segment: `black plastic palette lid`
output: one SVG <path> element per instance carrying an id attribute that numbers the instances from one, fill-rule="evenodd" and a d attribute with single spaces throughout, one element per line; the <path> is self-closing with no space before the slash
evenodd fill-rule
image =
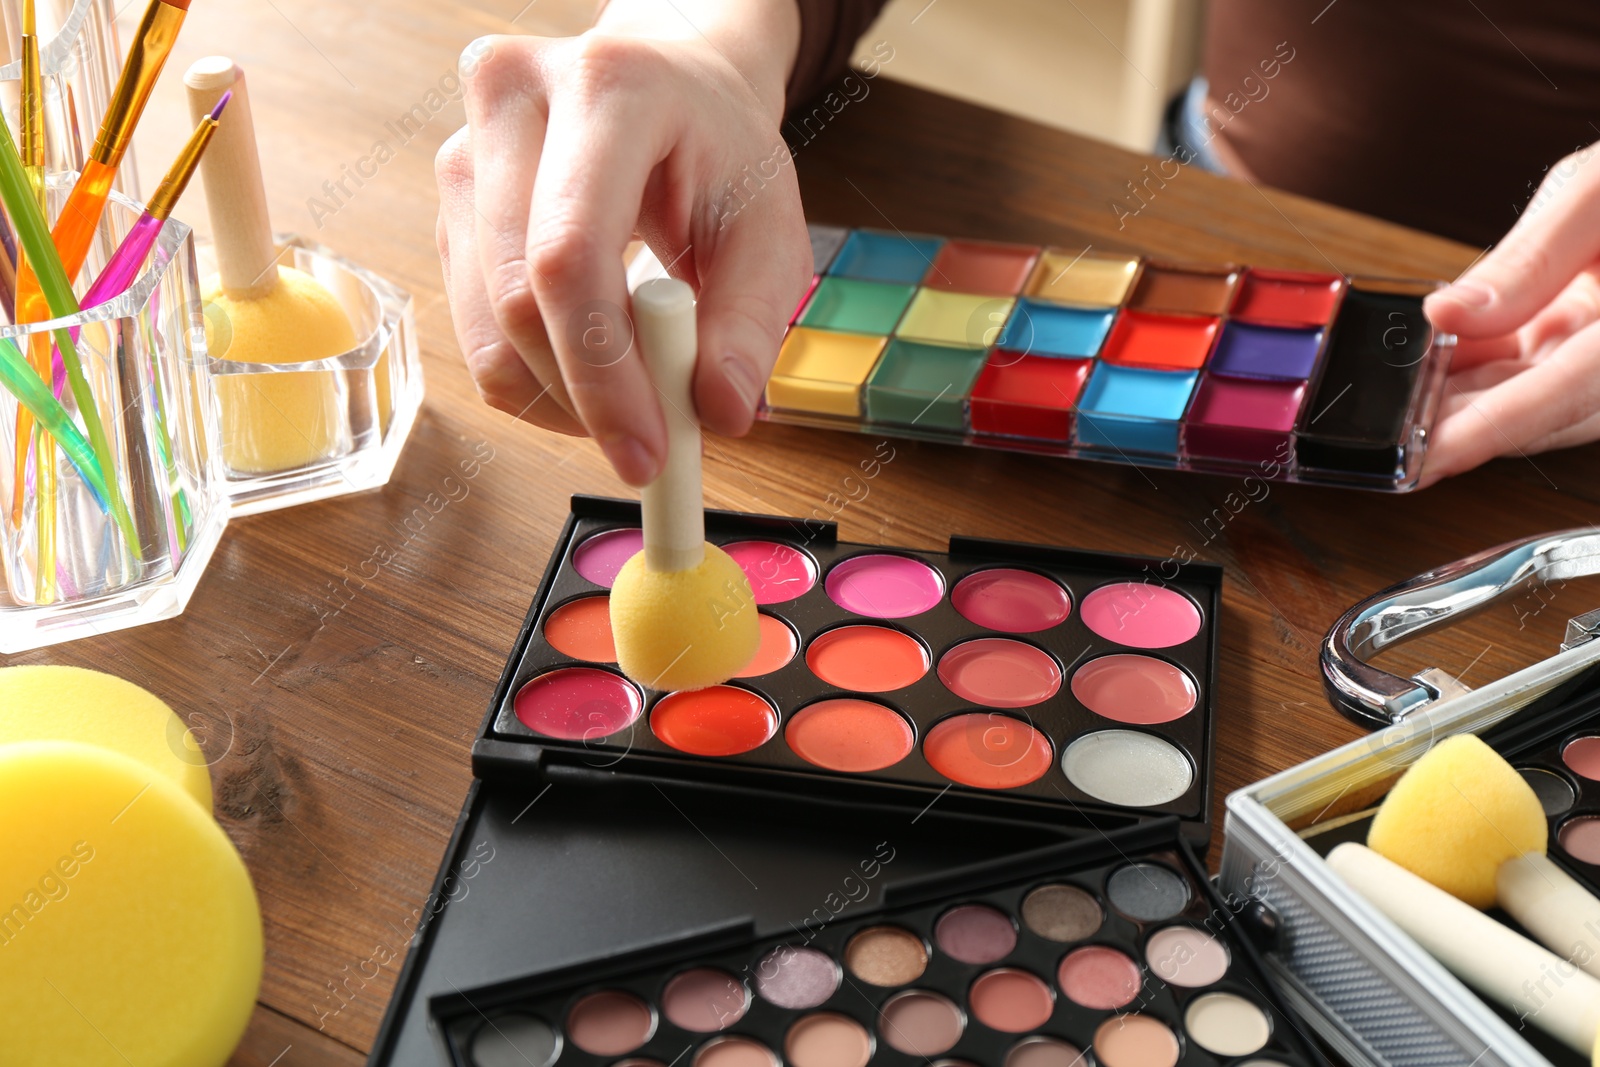
<path id="1" fill-rule="evenodd" d="M 578 496 L 474 746 L 474 773 L 480 778 L 607 785 L 620 776 L 732 790 L 753 798 L 778 792 L 847 803 L 858 800 L 1029 819 L 1078 830 L 1119 828 L 1168 815 L 1180 816 L 1195 844 L 1209 842 L 1220 566 L 956 537 L 947 553 L 838 542 L 833 523 L 708 511 L 708 538 L 738 554 L 749 544 L 766 546 L 752 572 L 763 621 L 785 645 L 763 673 L 695 694 L 655 693 L 622 678 L 598 641 L 575 630 L 555 637 L 552 620 L 575 610 L 605 629 L 608 580 L 637 539 L 637 503 Z M 1026 623 L 991 616 L 992 600 L 966 593 L 986 582 L 1016 579 L 1055 591 L 1061 603 L 1029 602 Z M 803 580 L 777 591 L 762 566 L 776 558 Z M 859 569 L 888 566 L 893 580 L 882 589 L 857 582 Z M 705 740 L 704 719 L 738 720 L 737 733 Z M 868 732 L 888 756 L 863 763 L 860 738 Z M 859 677 L 863 664 L 886 682 Z M 851 750 L 842 754 L 837 743 L 848 732 Z"/>

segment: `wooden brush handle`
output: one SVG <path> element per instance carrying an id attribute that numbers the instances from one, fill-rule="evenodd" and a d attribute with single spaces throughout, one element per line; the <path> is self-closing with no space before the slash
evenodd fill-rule
<path id="1" fill-rule="evenodd" d="M 699 565 L 704 558 L 704 514 L 701 459 L 701 434 L 692 399 L 692 383 L 697 357 L 695 304 L 692 289 L 684 281 L 664 278 L 643 282 L 633 293 L 632 302 L 637 343 L 659 395 L 667 424 L 668 450 L 661 474 L 641 491 L 645 561 L 648 570 L 659 572 L 686 571 Z"/>
<path id="2" fill-rule="evenodd" d="M 1348 842 L 1332 850 L 1326 862 L 1352 889 L 1387 917 L 1462 981 L 1585 1056 L 1592 1056 L 1600 1023 L 1600 983 L 1572 964 L 1368 848 Z"/>
<path id="3" fill-rule="evenodd" d="M 221 283 L 230 298 L 251 298 L 266 295 L 276 287 L 278 250 L 273 238 L 244 72 L 229 57 L 213 56 L 196 61 L 184 75 L 192 120 L 196 124 L 212 110 L 224 92 L 232 90 L 233 96 L 200 164 L 200 175 L 205 189 Z"/>

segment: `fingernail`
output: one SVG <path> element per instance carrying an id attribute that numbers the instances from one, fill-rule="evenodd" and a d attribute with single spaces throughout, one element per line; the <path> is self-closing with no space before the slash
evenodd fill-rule
<path id="1" fill-rule="evenodd" d="M 755 370 L 746 359 L 736 355 L 731 355 L 725 358 L 723 365 L 724 376 L 738 394 L 748 411 L 753 412 L 758 402 L 762 385 Z"/>
<path id="2" fill-rule="evenodd" d="M 1444 290 L 1440 295 L 1470 309 L 1481 309 L 1486 307 L 1493 301 L 1494 293 L 1489 286 L 1477 281 L 1468 280 L 1455 282 Z"/>
<path id="3" fill-rule="evenodd" d="M 646 485 L 653 481 L 659 472 L 657 460 L 641 441 L 631 436 L 618 434 L 604 436 L 599 442 L 603 452 L 618 474 L 628 484 L 638 487 Z"/>

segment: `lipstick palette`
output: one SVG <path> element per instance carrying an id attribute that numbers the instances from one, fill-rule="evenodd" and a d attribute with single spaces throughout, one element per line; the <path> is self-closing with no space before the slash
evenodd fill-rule
<path id="1" fill-rule="evenodd" d="M 1292 481 L 1406 490 L 1416 483 L 1455 339 L 1434 333 L 1422 312 L 1422 298 L 1441 283 L 1256 268 L 1165 263 L 1132 255 L 812 226 L 815 282 L 794 315 L 766 392 L 762 415 L 768 420 L 1056 455 Z"/>
<path id="2" fill-rule="evenodd" d="M 608 782 L 618 774 L 884 802 L 1045 820 L 1061 826 L 1114 828 L 1162 815 L 1178 816 L 1195 842 L 1207 841 L 1212 781 L 1213 697 L 1221 571 L 1212 565 L 955 537 L 944 553 L 838 542 L 833 524 L 708 512 L 707 535 L 745 568 L 761 615 L 762 645 L 751 667 L 727 684 L 691 692 L 655 692 L 636 685 L 616 669 L 609 628 L 608 589 L 620 566 L 641 547 L 637 504 L 578 496 L 496 695 L 492 720 L 474 748 L 474 773 L 487 780 Z"/>

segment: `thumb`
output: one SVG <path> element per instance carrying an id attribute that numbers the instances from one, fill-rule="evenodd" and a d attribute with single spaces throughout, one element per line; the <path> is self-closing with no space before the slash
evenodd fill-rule
<path id="1" fill-rule="evenodd" d="M 768 187 L 768 203 L 757 203 L 722 222 L 711 264 L 697 265 L 701 280 L 698 311 L 700 350 L 695 383 L 695 403 L 703 426 L 725 436 L 740 436 L 749 429 L 790 319 L 811 278 L 811 249 L 797 190 Z"/>
<path id="2" fill-rule="evenodd" d="M 1600 228 L 1594 224 L 1600 212 L 1600 145 L 1590 145 L 1554 164 L 1519 220 L 1506 237 L 1453 284 L 1427 297 L 1426 314 L 1439 330 L 1471 338 L 1500 336 L 1516 330 L 1559 294 L 1574 277 L 1600 255 Z"/>

